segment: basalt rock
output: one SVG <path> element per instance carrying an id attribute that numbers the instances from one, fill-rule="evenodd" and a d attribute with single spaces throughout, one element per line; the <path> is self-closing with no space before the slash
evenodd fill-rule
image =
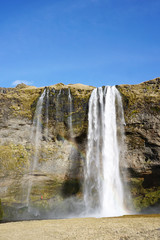
<path id="1" fill-rule="evenodd" d="M 23 83 L 14 88 L 0 88 L 0 197 L 4 211 L 4 219 L 16 219 L 14 213 L 15 208 L 21 205 L 25 206 L 27 199 L 27 194 L 28 182 L 32 180 L 32 186 L 30 197 L 33 205 L 42 207 L 44 209 L 50 209 L 54 203 L 73 196 L 81 198 L 83 178 L 83 167 L 85 159 L 87 138 L 88 118 L 88 104 L 89 98 L 94 87 L 86 86 L 80 84 L 70 85 L 58 84 L 45 88 L 49 90 L 49 101 L 47 104 L 47 96 L 44 97 L 42 112 L 42 138 L 38 155 L 38 163 L 35 171 L 31 173 L 35 148 L 31 138 L 33 122 L 36 107 L 38 100 L 44 89 L 27 86 Z M 128 174 L 121 174 L 129 184 L 129 187 L 133 197 L 133 201 L 137 211 L 147 208 L 154 205 L 159 206 L 160 196 L 160 90 L 160 78 L 158 78 L 136 85 L 121 85 L 117 86 L 122 96 L 126 124 L 125 129 L 125 137 L 126 147 L 124 157 L 121 166 L 122 171 Z M 70 104 L 68 99 L 69 89 L 72 97 L 72 111 L 70 114 Z M 72 117 L 72 137 L 70 134 L 69 118 Z M 48 103 L 48 122 L 46 122 L 46 107 Z M 46 128 L 48 129 L 46 136 Z"/>
<path id="2" fill-rule="evenodd" d="M 137 210 L 146 209 L 154 205 L 160 200 L 160 77 L 137 85 L 125 85 L 117 86 L 122 95 L 126 124 L 125 129 L 127 150 L 125 154 L 125 162 L 127 162 L 127 167 L 129 170 L 130 175 L 129 180 L 134 201 Z"/>
<path id="3" fill-rule="evenodd" d="M 93 87 L 81 85 L 82 84 L 69 85 L 59 84 L 48 87 L 49 96 L 45 95 L 42 108 L 42 138 L 38 152 L 38 163 L 34 172 L 32 170 L 33 161 L 35 152 L 35 145 L 32 141 L 33 129 L 33 121 L 38 100 L 45 88 L 39 88 L 31 87 L 21 84 L 14 88 L 10 89 L 0 88 L 0 169 L 0 199 L 2 199 L 2 204 L 4 208 L 4 219 L 18 219 L 15 209 L 17 206 L 23 208 L 27 205 L 27 192 L 30 191 L 30 202 L 35 206 L 42 208 L 49 208 L 57 202 L 74 195 L 80 195 L 82 186 L 83 172 L 83 166 L 85 158 L 86 146 L 86 140 L 88 124 L 87 120 L 88 102 Z M 70 103 L 68 98 L 69 90 L 72 98 L 72 112 L 70 112 Z M 70 129 L 69 120 L 72 116 L 72 137 L 70 134 Z M 48 120 L 46 123 L 46 107 L 48 107 Z M 32 183 L 31 190 L 28 190 L 30 181 Z M 46 127 L 48 133 L 46 136 Z"/>

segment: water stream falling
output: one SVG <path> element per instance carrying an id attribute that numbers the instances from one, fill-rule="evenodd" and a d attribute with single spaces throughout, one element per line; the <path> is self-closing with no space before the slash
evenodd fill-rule
<path id="1" fill-rule="evenodd" d="M 86 160 L 86 164 L 84 173 L 85 177 L 84 182 L 84 199 L 86 211 L 86 215 L 91 215 L 103 217 L 118 216 L 126 214 L 126 211 L 124 205 L 124 198 L 123 187 L 120 174 L 120 170 L 119 166 L 120 162 L 120 154 L 122 150 L 123 140 L 123 131 L 124 119 L 122 103 L 120 95 L 118 91 L 114 85 L 113 87 L 109 87 L 101 88 L 94 89 L 91 95 L 89 103 L 88 124 L 88 143 Z"/>
<path id="2" fill-rule="evenodd" d="M 42 110 L 44 98 L 46 93 L 46 88 L 40 97 L 37 103 L 36 109 L 33 122 L 33 136 L 34 136 L 33 140 L 35 148 L 35 152 L 33 162 L 33 166 L 32 171 L 34 171 L 36 169 L 38 161 L 38 155 L 41 139 L 42 141 Z"/>
<path id="3" fill-rule="evenodd" d="M 46 124 L 45 129 L 45 137 L 47 141 L 48 139 L 48 130 L 49 116 L 49 87 L 46 92 L 46 101 L 45 112 L 46 110 L 45 115 L 45 126 Z"/>
<path id="4" fill-rule="evenodd" d="M 60 88 L 58 95 L 57 93 L 56 106 L 56 120 L 58 123 L 59 119 L 59 109 L 60 111 L 59 106 L 59 101 L 62 90 Z"/>
<path id="5" fill-rule="evenodd" d="M 72 98 L 70 88 L 68 88 L 68 94 L 69 108 L 69 115 L 70 113 L 68 120 L 69 125 L 70 137 L 72 138 L 73 137 L 73 133 L 72 120 L 72 113 L 73 109 L 72 102 Z"/>
<path id="6" fill-rule="evenodd" d="M 44 98 L 46 93 L 46 89 L 45 89 L 39 98 L 38 103 L 37 101 L 36 109 L 34 117 L 33 122 L 32 139 L 33 144 L 35 148 L 35 150 L 34 154 L 32 167 L 30 171 L 30 175 L 32 175 L 36 169 L 37 168 L 38 160 L 39 157 L 38 157 L 40 145 L 42 138 L 42 110 Z M 30 196 L 32 188 L 33 181 L 31 176 L 31 178 L 29 180 L 27 194 L 27 200 L 26 198 L 27 205 L 29 208 L 30 200 Z"/>

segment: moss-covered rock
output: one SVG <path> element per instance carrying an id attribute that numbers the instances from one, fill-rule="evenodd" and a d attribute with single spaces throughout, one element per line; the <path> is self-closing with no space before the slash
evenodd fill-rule
<path id="1" fill-rule="evenodd" d="M 59 84 L 44 88 L 39 88 L 31 87 L 21 84 L 14 88 L 6 89 L 0 88 L 0 124 L 1 128 L 0 147 L 0 184 L 1 190 L 0 194 L 5 210 L 4 219 L 15 219 L 14 215 L 18 214 L 26 213 L 26 207 L 28 204 L 33 207 L 38 207 L 39 210 L 48 209 L 57 202 L 60 202 L 67 197 L 66 191 L 70 188 L 70 194 L 75 196 L 80 194 L 80 190 L 78 190 L 78 182 L 72 181 L 68 179 L 83 179 L 83 171 L 82 167 L 85 156 L 86 135 L 88 124 L 87 118 L 88 102 L 93 87 L 81 85 L 69 85 Z M 35 140 L 36 129 L 32 122 L 37 120 L 35 114 L 36 107 L 40 96 L 46 88 L 46 93 L 43 100 L 41 123 L 42 131 L 38 148 L 38 152 Z M 35 153 L 38 160 L 36 167 L 33 172 L 33 162 L 35 158 Z M 72 118 L 72 137 L 69 122 Z M 72 106 L 70 105 L 69 96 L 69 92 L 72 99 Z"/>
<path id="2" fill-rule="evenodd" d="M 29 166 L 29 154 L 27 150 L 24 146 L 20 144 L 8 143 L 8 144 L 6 143 L 5 145 L 1 145 L 0 148 L 0 166 L 1 174 L 11 174 L 11 172 L 15 172 L 23 174 L 24 172 L 28 170 Z"/>
<path id="3" fill-rule="evenodd" d="M 158 78 L 136 85 L 123 85 L 117 86 L 122 96 L 126 124 L 125 129 L 126 137 L 125 141 L 127 146 L 127 149 L 125 155 L 125 161 L 127 162 L 130 175 L 131 179 L 134 179 L 134 183 L 132 180 L 132 192 L 136 209 L 141 210 L 146 208 L 151 205 L 158 203 L 160 199 L 159 192 L 160 183 L 159 179 L 160 175 L 160 111 L 160 78 Z"/>
<path id="4" fill-rule="evenodd" d="M 61 83 L 44 88 L 37 88 L 28 86 L 21 84 L 14 88 L 0 88 L 0 163 L 0 186 L 1 190 L 0 195 L 3 205 L 6 210 L 4 216 L 13 219 L 19 206 L 22 205 L 19 212 L 20 215 L 26 212 L 26 207 L 28 199 L 27 195 L 30 191 L 29 199 L 32 206 L 39 206 L 39 209 L 49 209 L 55 202 L 59 202 L 71 196 L 81 198 L 83 177 L 83 167 L 85 159 L 88 123 L 88 104 L 91 93 L 94 87 L 77 84 L 73 84 L 65 85 Z M 125 153 L 125 166 L 121 167 L 123 171 L 128 173 L 127 177 L 130 187 L 134 205 L 137 211 L 141 211 L 160 202 L 160 192 L 160 127 L 160 78 L 136 85 L 123 85 L 117 86 L 122 96 L 126 124 L 125 128 L 127 149 Z M 35 157 L 36 147 L 34 137 L 33 121 L 38 100 L 45 88 L 47 90 L 43 100 L 41 126 L 42 128 L 42 134 L 37 155 L 38 161 L 36 169 L 32 172 L 33 162 Z M 70 127 L 70 118 L 72 121 L 72 133 Z M 69 95 L 71 95 L 72 101 L 70 104 Z"/>
<path id="5" fill-rule="evenodd" d="M 0 222 L 3 218 L 3 211 L 2 207 L 1 198 L 0 200 Z"/>
<path id="6" fill-rule="evenodd" d="M 139 212 L 144 211 L 149 207 L 151 207 L 155 205 L 155 204 L 159 202 L 160 198 L 160 186 L 153 186 L 150 188 L 146 188 L 143 186 L 144 180 L 144 178 L 131 178 L 131 183 L 130 187 L 133 201 L 134 208 Z"/>

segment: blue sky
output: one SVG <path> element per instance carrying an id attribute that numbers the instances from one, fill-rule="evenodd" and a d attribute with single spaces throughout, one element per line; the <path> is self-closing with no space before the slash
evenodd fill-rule
<path id="1" fill-rule="evenodd" d="M 160 0 L 44 0 L 29 0 L 25 1 L 19 0 L 7 0 L 5 1 L 0 1 L 0 87 L 13 87 L 16 83 L 23 82 L 39 87 L 52 85 L 62 81 L 64 84 L 73 83 L 79 83 L 96 86 L 122 84 L 135 84 L 160 76 Z"/>

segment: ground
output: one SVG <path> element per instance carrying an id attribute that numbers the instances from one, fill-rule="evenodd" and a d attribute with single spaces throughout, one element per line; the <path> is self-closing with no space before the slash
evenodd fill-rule
<path id="1" fill-rule="evenodd" d="M 16 240 L 20 239 L 27 240 L 57 240 L 55 239 L 64 240 L 100 240 L 156 240 L 160 239 L 160 215 L 144 215 L 142 216 L 129 216 L 113 218 L 88 218 L 70 219 L 50 220 L 32 221 L 28 221 L 8 223 L 0 224 L 0 240 Z"/>

